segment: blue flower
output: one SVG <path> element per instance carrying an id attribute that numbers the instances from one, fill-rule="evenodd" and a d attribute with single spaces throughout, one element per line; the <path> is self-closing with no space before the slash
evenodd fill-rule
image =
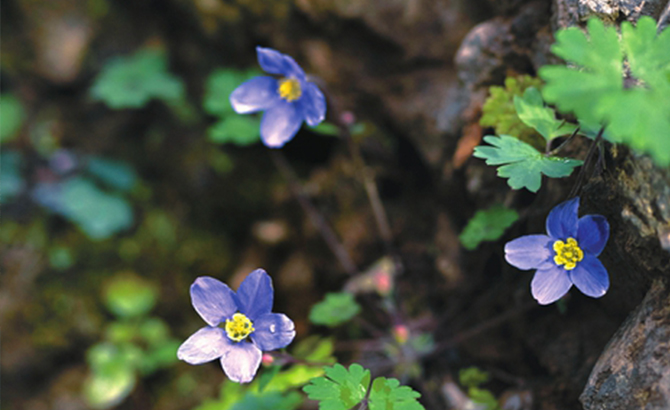
<path id="1" fill-rule="evenodd" d="M 253 379 L 261 362 L 262 352 L 280 349 L 291 343 L 295 336 L 294 323 L 284 314 L 271 313 L 273 302 L 273 291 L 271 279 L 263 269 L 257 269 L 248 275 L 235 293 L 225 284 L 211 277 L 198 277 L 191 286 L 190 291 L 193 307 L 208 325 L 195 332 L 179 348 L 177 354 L 178 358 L 190 364 L 202 364 L 219 358 L 226 375 L 235 382 L 246 383 Z"/>
<path id="2" fill-rule="evenodd" d="M 530 235 L 521 237 L 509 242 L 505 246 L 505 257 L 508 263 L 522 270 L 537 269 L 531 284 L 531 291 L 534 298 L 541 304 L 549 304 L 561 298 L 574 285 L 585 295 L 596 298 L 603 296 L 609 288 L 609 279 L 607 271 L 597 257 L 604 248 L 609 236 L 609 226 L 607 220 L 602 215 L 588 215 L 578 218 L 579 196 L 560 204 L 551 211 L 546 221 L 546 228 L 548 235 Z"/>
<path id="3" fill-rule="evenodd" d="M 310 126 L 316 126 L 325 118 L 326 104 L 324 96 L 315 84 L 308 81 L 303 70 L 291 57 L 269 48 L 256 47 L 257 57 L 262 69 L 267 73 L 282 76 L 278 79 L 268 76 L 256 77 L 244 83 L 232 92 L 230 96 L 231 105 L 237 113 L 243 114 L 264 111 L 261 122 L 260 134 L 265 145 L 272 148 L 279 148 L 294 137 L 304 121 Z"/>

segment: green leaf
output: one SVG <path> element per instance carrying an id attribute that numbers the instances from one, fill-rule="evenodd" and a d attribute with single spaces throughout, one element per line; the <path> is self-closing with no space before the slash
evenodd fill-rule
<path id="1" fill-rule="evenodd" d="M 468 394 L 471 400 L 477 404 L 483 406 L 483 410 L 497 410 L 500 408 L 497 400 L 493 394 L 489 390 L 472 387 L 468 390 Z"/>
<path id="2" fill-rule="evenodd" d="M 496 205 L 486 210 L 480 210 L 471 218 L 461 234 L 459 238 L 463 247 L 469 250 L 474 250 L 482 241 L 494 241 L 500 238 L 508 227 L 510 227 L 519 217 L 518 213 L 514 210 L 505 207 L 501 205 Z"/>
<path id="3" fill-rule="evenodd" d="M 141 323 L 139 329 L 139 335 L 151 346 L 157 346 L 162 344 L 169 339 L 170 335 L 169 327 L 167 325 L 163 320 L 152 316 Z"/>
<path id="4" fill-rule="evenodd" d="M 20 153 L 12 150 L 3 150 L 0 154 L 0 204 L 6 203 L 21 192 L 25 188 L 25 183 L 21 175 L 22 157 Z"/>
<path id="5" fill-rule="evenodd" d="M 468 388 L 473 387 L 477 387 L 487 382 L 490 378 L 489 373 L 482 370 L 474 366 L 473 366 L 459 370 L 459 380 L 460 384 Z"/>
<path id="6" fill-rule="evenodd" d="M 8 94 L 2 94 L 0 97 L 0 144 L 5 143 L 15 138 L 25 119 L 25 111 L 20 101 L 15 96 Z"/>
<path id="7" fill-rule="evenodd" d="M 313 379 L 303 390 L 311 400 L 319 400 L 319 410 L 348 410 L 359 403 L 365 396 L 371 379 L 370 372 L 359 365 L 354 363 L 350 366 L 348 370 L 340 364 L 336 364 L 332 367 L 326 367 L 325 372 L 326 376 Z"/>
<path id="8" fill-rule="evenodd" d="M 116 275 L 105 289 L 104 300 L 107 307 L 112 313 L 122 318 L 131 317 L 137 317 L 147 314 L 154 306 L 157 299 L 158 293 L 153 285 L 131 273 L 124 273 Z"/>
<path id="9" fill-rule="evenodd" d="M 348 321 L 360 312 L 360 306 L 355 300 L 353 294 L 344 292 L 340 293 L 328 293 L 324 300 L 313 306 L 308 317 L 312 323 L 332 327 L 339 325 Z"/>
<path id="10" fill-rule="evenodd" d="M 336 137 L 340 135 L 340 130 L 333 124 L 325 121 L 313 127 L 309 127 L 310 130 L 319 134 L 330 136 L 334 136 Z"/>
<path id="11" fill-rule="evenodd" d="M 553 53 L 566 60 L 579 65 L 582 69 L 563 66 L 545 66 L 540 69 L 539 74 L 547 82 L 542 92 L 546 101 L 557 105 L 562 112 L 573 112 L 582 120 L 592 123 L 601 123 L 606 109 L 602 103 L 604 99 L 617 95 L 623 88 L 622 66 L 623 56 L 619 46 L 617 33 L 614 27 L 606 27 L 598 18 L 592 18 L 587 23 L 589 39 L 581 29 L 574 27 L 556 32 L 556 42 L 552 47 Z"/>
<path id="12" fill-rule="evenodd" d="M 119 57 L 108 62 L 95 80 L 90 92 L 93 99 L 103 101 L 112 109 L 133 108 L 140 108 L 144 106 L 152 99 L 158 99 L 166 101 L 176 101 L 185 98 L 184 85 L 180 79 L 167 71 L 167 57 L 163 51 L 152 49 L 138 50 L 133 56 Z"/>
<path id="13" fill-rule="evenodd" d="M 212 126 L 208 130 L 208 139 L 212 142 L 220 144 L 231 143 L 241 146 L 246 146 L 260 141 L 260 120 L 254 117 L 237 115 L 224 118 Z"/>
<path id="14" fill-rule="evenodd" d="M 96 409 L 105 409 L 113 407 L 117 405 L 131 393 L 135 386 L 137 380 L 134 371 L 130 368 L 120 366 L 108 371 L 104 373 L 94 373 L 87 378 L 84 382 L 84 396 L 89 405 Z"/>
<path id="15" fill-rule="evenodd" d="M 504 87 L 498 86 L 493 86 L 489 88 L 490 95 L 485 102 L 482 108 L 482 116 L 480 120 L 480 124 L 485 127 L 493 127 L 497 135 L 511 135 L 537 148 L 541 148 L 546 144 L 543 140 L 533 128 L 528 126 L 519 118 L 514 102 L 515 97 L 521 97 L 526 89 L 530 87 L 540 88 L 542 84 L 541 79 L 525 75 L 517 77 L 506 77 Z"/>
<path id="16" fill-rule="evenodd" d="M 528 87 L 524 93 L 523 97 L 514 96 L 514 103 L 517 114 L 524 124 L 534 129 L 548 141 L 560 136 L 571 134 L 578 128 L 575 125 L 556 119 L 554 110 L 545 106 L 540 91 L 533 87 Z"/>
<path id="17" fill-rule="evenodd" d="M 109 187 L 123 191 L 129 191 L 136 183 L 137 177 L 133 169 L 127 164 L 123 162 L 95 157 L 88 158 L 87 164 L 88 172 L 98 178 L 98 179 Z"/>
<path id="18" fill-rule="evenodd" d="M 371 410 L 422 410 L 425 408 L 416 400 L 422 395 L 407 386 L 401 386 L 398 380 L 393 378 L 387 379 L 384 377 L 378 377 L 372 383 L 369 400 L 369 406 Z"/>
<path id="19" fill-rule="evenodd" d="M 258 393 L 262 393 L 275 376 L 280 372 L 281 366 L 277 365 L 273 365 L 268 369 L 263 372 L 258 379 Z"/>
<path id="20" fill-rule="evenodd" d="M 504 165 L 498 168 L 498 177 L 509 178 L 508 185 L 514 189 L 525 188 L 532 192 L 537 192 L 541 185 L 541 174 L 554 178 L 566 177 L 570 175 L 575 167 L 582 165 L 583 161 L 571 159 L 545 156 L 529 145 L 511 136 L 503 135 L 499 137 L 493 136 L 485 136 L 483 140 L 493 146 L 476 146 L 473 156 L 484 159 L 488 165 Z"/>
<path id="21" fill-rule="evenodd" d="M 629 22 L 622 23 L 621 41 L 613 27 L 605 28 L 602 22 L 595 18 L 588 21 L 588 37 L 578 29 L 572 28 L 560 31 L 556 34 L 557 42 L 552 49 L 558 55 L 566 60 L 571 66 L 548 66 L 541 68 L 540 75 L 548 82 L 542 92 L 547 102 L 554 103 L 563 112 L 574 112 L 581 123 L 590 124 L 591 128 L 598 128 L 597 124 L 606 124 L 605 138 L 613 142 L 624 143 L 639 151 L 649 153 L 659 165 L 670 165 L 670 98 L 670 56 L 670 30 L 666 29 L 657 36 L 655 21 L 649 17 L 641 17 L 634 28 Z M 623 60 L 625 56 L 633 78 L 639 80 L 640 84 L 623 89 Z"/>
<path id="22" fill-rule="evenodd" d="M 120 231 L 127 229 L 133 224 L 133 211 L 127 201 L 119 196 L 108 194 L 100 190 L 89 180 L 79 177 L 75 177 L 63 182 L 60 186 L 59 197 L 59 208 L 55 210 L 77 225 L 90 238 L 94 240 L 105 239 Z"/>
<path id="23" fill-rule="evenodd" d="M 270 392 L 259 394 L 248 392 L 242 399 L 231 407 L 230 410 L 295 410 L 301 405 L 303 400 L 299 393 L 295 392 L 291 392 L 285 395 L 278 392 Z"/>

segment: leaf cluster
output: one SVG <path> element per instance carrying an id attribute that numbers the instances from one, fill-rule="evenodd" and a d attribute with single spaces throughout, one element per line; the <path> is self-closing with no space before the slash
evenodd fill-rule
<path id="1" fill-rule="evenodd" d="M 345 292 L 339 293 L 330 293 L 326 294 L 325 299 L 313 306 L 309 315 L 309 320 L 313 323 L 319 325 L 324 325 L 330 327 L 335 327 L 350 320 L 360 312 L 361 308 L 359 304 L 355 301 L 353 294 Z"/>
<path id="2" fill-rule="evenodd" d="M 542 92 L 546 101 L 556 105 L 562 112 L 573 112 L 581 122 L 606 126 L 606 138 L 613 142 L 625 143 L 637 150 L 648 153 L 659 165 L 670 165 L 670 73 L 670 29 L 657 34 L 656 22 L 652 18 L 644 16 L 639 19 L 636 27 L 627 21 L 622 23 L 620 37 L 614 27 L 607 27 L 600 20 L 593 18 L 587 22 L 587 33 L 577 28 L 567 28 L 556 33 L 556 42 L 552 47 L 553 53 L 567 61 L 568 65 L 556 65 L 541 67 L 539 74 L 547 83 Z"/>
<path id="3" fill-rule="evenodd" d="M 370 386 L 371 376 L 370 371 L 355 363 L 347 369 L 339 364 L 325 368 L 325 377 L 319 377 L 314 379 L 303 389 L 310 399 L 319 400 L 319 410 L 349 410 L 366 399 L 370 410 L 423 410 L 424 408 L 417 400 L 421 395 L 407 386 L 401 386 L 397 379 L 381 377 L 375 378 Z"/>

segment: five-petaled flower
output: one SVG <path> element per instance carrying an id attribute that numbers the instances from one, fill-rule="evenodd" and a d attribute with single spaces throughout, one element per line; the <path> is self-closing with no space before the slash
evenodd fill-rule
<path id="1" fill-rule="evenodd" d="M 588 215 L 578 218 L 579 196 L 560 204 L 551 211 L 546 221 L 546 228 L 548 235 L 526 235 L 509 242 L 505 246 L 505 258 L 512 265 L 522 270 L 537 269 L 531 284 L 532 295 L 541 305 L 549 304 L 559 299 L 567 293 L 573 284 L 585 295 L 596 298 L 604 295 L 609 288 L 609 279 L 607 271 L 597 257 L 604 248 L 609 236 L 609 226 L 607 220 L 602 215 Z"/>
<path id="2" fill-rule="evenodd" d="M 200 277 L 195 280 L 190 289 L 192 304 L 195 309 L 208 325 L 195 332 L 179 348 L 177 354 L 178 358 L 190 364 L 200 364 L 219 359 L 225 373 L 231 380 L 242 383 L 250 382 L 254 377 L 261 362 L 263 352 L 282 348 L 291 343 L 295 336 L 294 323 L 284 314 L 271 313 L 273 302 L 273 291 L 271 279 L 263 269 L 257 269 L 248 275 L 235 293 L 225 284 L 211 277 Z M 223 328 L 217 326 L 223 323 Z"/>
<path id="3" fill-rule="evenodd" d="M 326 104 L 324 96 L 316 85 L 308 81 L 303 70 L 291 57 L 269 48 L 256 47 L 257 57 L 262 69 L 267 73 L 282 76 L 278 79 L 268 76 L 256 77 L 242 84 L 231 93 L 230 100 L 232 106 L 236 112 L 242 114 L 265 111 L 261 121 L 260 134 L 265 145 L 272 148 L 279 148 L 295 136 L 304 119 L 309 126 L 316 126 L 325 118 L 326 110 Z"/>

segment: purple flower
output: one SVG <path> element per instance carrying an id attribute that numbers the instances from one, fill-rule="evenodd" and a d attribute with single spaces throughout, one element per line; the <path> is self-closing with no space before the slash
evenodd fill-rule
<path id="1" fill-rule="evenodd" d="M 578 218 L 579 196 L 560 204 L 551 211 L 546 221 L 546 228 L 548 235 L 529 235 L 518 238 L 505 244 L 505 257 L 508 263 L 522 270 L 537 269 L 531 284 L 532 296 L 542 305 L 550 304 L 565 295 L 574 284 L 585 295 L 596 298 L 603 296 L 608 290 L 609 280 L 607 271 L 597 257 L 604 248 L 609 236 L 609 226 L 607 220 L 602 215 L 588 215 Z"/>
<path id="2" fill-rule="evenodd" d="M 265 111 L 262 118 L 260 131 L 261 137 L 265 145 L 272 148 L 279 148 L 294 137 L 304 120 L 310 126 L 316 126 L 325 118 L 326 108 L 325 98 L 317 86 L 307 80 L 304 72 L 291 57 L 269 48 L 257 47 L 257 58 L 262 69 L 267 73 L 282 76 L 278 79 L 268 76 L 256 77 L 242 84 L 230 94 L 230 102 L 236 112 L 242 114 Z"/>
<path id="3" fill-rule="evenodd" d="M 232 380 L 241 383 L 251 382 L 261 362 L 262 352 L 280 349 L 291 343 L 295 336 L 294 323 L 284 314 L 271 313 L 273 301 L 273 291 L 271 279 L 263 269 L 257 269 L 248 275 L 235 293 L 225 284 L 211 277 L 198 277 L 191 286 L 190 291 L 193 307 L 208 325 L 195 332 L 179 348 L 177 354 L 178 358 L 190 364 L 202 364 L 219 358 L 225 374 Z"/>

